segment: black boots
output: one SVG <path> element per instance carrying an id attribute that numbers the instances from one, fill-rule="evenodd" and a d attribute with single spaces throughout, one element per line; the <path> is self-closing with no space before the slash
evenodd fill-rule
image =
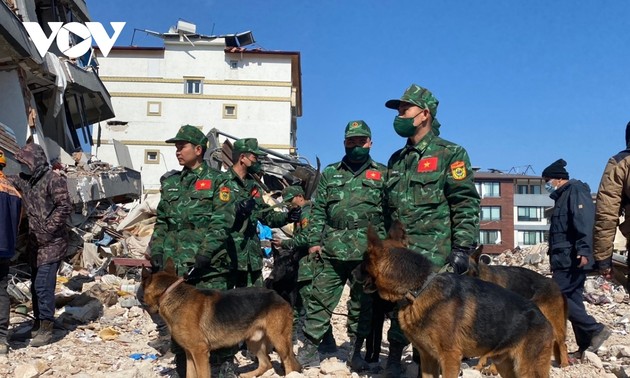
<path id="1" fill-rule="evenodd" d="M 332 327 L 329 327 L 327 332 L 324 334 L 323 338 L 318 347 L 319 353 L 324 354 L 331 354 L 336 353 L 338 349 L 336 343 L 332 330 Z"/>
<path id="2" fill-rule="evenodd" d="M 391 343 L 390 341 L 389 352 L 385 370 L 385 378 L 398 378 L 402 376 L 402 367 L 401 363 L 402 355 L 404 349 L 406 345 L 402 343 L 392 341 Z"/>
<path id="3" fill-rule="evenodd" d="M 38 347 L 50 344 L 52 342 L 53 334 L 53 330 L 54 322 L 47 320 L 42 320 L 40 324 L 40 328 L 37 332 L 37 334 L 30 343 L 30 346 L 34 347 Z"/>
<path id="4" fill-rule="evenodd" d="M 367 370 L 370 368 L 369 364 L 365 361 L 361 355 L 361 349 L 363 345 L 365 339 L 360 337 L 352 336 L 350 340 L 351 348 L 348 360 L 351 369 L 356 372 L 359 372 Z"/>

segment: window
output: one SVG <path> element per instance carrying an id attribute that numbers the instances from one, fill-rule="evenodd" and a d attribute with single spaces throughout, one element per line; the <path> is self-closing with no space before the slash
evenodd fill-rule
<path id="1" fill-rule="evenodd" d="M 202 94 L 202 80 L 198 79 L 187 79 L 185 82 L 185 93 L 188 94 Z"/>
<path id="2" fill-rule="evenodd" d="M 517 194 L 541 194 L 541 186 L 539 185 L 524 185 L 520 184 L 518 185 L 517 186 Z"/>
<path id="3" fill-rule="evenodd" d="M 231 69 L 237 69 L 238 67 L 238 61 L 236 60 L 230 60 L 229 63 Z"/>
<path id="4" fill-rule="evenodd" d="M 161 114 L 161 102 L 153 102 L 149 101 L 148 103 L 147 101 L 147 115 L 150 116 L 160 116 Z"/>
<path id="5" fill-rule="evenodd" d="M 525 245 L 535 245 L 543 242 L 544 240 L 544 231 L 520 231 L 519 234 L 519 240 L 520 244 Z"/>
<path id="6" fill-rule="evenodd" d="M 540 207 L 518 207 L 517 211 L 518 217 L 518 221 L 533 221 L 538 222 L 542 221 L 544 213 L 544 209 Z"/>
<path id="7" fill-rule="evenodd" d="M 233 119 L 237 118 L 237 105 L 231 104 L 224 104 L 223 107 L 223 118 L 229 119 Z"/>
<path id="8" fill-rule="evenodd" d="M 160 151 L 158 150 L 145 150 L 145 156 L 144 163 L 147 164 L 159 164 L 160 162 Z"/>
<path id="9" fill-rule="evenodd" d="M 479 194 L 482 198 L 487 197 L 500 197 L 500 184 L 497 182 L 482 182 L 480 183 L 475 183 L 476 188 Z"/>
<path id="10" fill-rule="evenodd" d="M 501 242 L 500 235 L 500 231 L 498 230 L 480 230 L 480 244 L 500 244 Z"/>
<path id="11" fill-rule="evenodd" d="M 481 220 L 484 221 L 495 221 L 500 220 L 500 209 L 502 209 L 498 206 L 482 206 L 481 209 Z"/>

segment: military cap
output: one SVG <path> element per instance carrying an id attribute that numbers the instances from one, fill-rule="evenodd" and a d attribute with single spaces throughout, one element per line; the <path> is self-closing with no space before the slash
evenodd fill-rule
<path id="1" fill-rule="evenodd" d="M 248 152 L 258 156 L 263 156 L 267 154 L 258 148 L 258 142 L 256 138 L 242 138 L 244 139 L 239 139 L 234 142 L 233 147 L 233 151 L 237 153 L 246 153 Z"/>
<path id="2" fill-rule="evenodd" d="M 0 150 L 0 166 L 6 166 L 6 157 L 5 159 L 4 151 L 2 150 Z"/>
<path id="3" fill-rule="evenodd" d="M 297 185 L 293 185 L 291 186 L 285 187 L 282 191 L 282 197 L 284 202 L 290 202 L 295 196 L 300 195 L 304 196 L 305 195 L 304 191 L 301 186 Z"/>
<path id="4" fill-rule="evenodd" d="M 371 137 L 371 131 L 368 125 L 364 121 L 360 120 L 355 120 L 357 121 L 352 121 L 348 123 L 345 129 L 345 138 L 353 137 L 358 136 L 362 136 Z"/>
<path id="5" fill-rule="evenodd" d="M 393 109 L 398 109 L 401 102 L 406 102 L 420 107 L 421 108 L 429 110 L 433 118 L 435 118 L 439 102 L 429 90 L 413 83 L 404 93 L 400 99 L 393 99 L 386 102 L 385 107 Z"/>
<path id="6" fill-rule="evenodd" d="M 166 143 L 189 142 L 195 145 L 199 145 L 207 148 L 208 139 L 199 128 L 189 125 L 183 125 L 179 130 L 176 136 L 173 138 L 166 140 Z"/>

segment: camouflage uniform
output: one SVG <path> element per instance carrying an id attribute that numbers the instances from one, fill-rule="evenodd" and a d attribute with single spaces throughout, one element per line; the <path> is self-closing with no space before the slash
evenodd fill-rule
<path id="1" fill-rule="evenodd" d="M 201 165 L 194 169 L 185 168 L 168 176 L 163 176 L 161 184 L 161 197 L 157 210 L 157 218 L 150 244 L 151 255 L 153 260 L 159 255 L 164 262 L 167 258 L 172 258 L 180 276 L 192 271 L 188 283 L 195 284 L 198 288 L 224 290 L 234 287 L 231 271 L 231 261 L 224 246 L 228 236 L 228 230 L 234 220 L 231 212 L 221 211 L 225 204 L 219 200 L 216 181 L 220 173 L 210 167 L 204 160 Z M 167 143 L 186 142 L 206 148 L 208 140 L 202 132 L 194 126 L 187 125 L 181 127 L 176 136 L 166 141 Z M 176 369 L 180 376 L 185 376 L 185 352 L 173 339 L 170 350 L 175 354 Z M 233 347 L 219 350 L 212 355 L 220 362 L 231 359 L 236 351 Z M 197 265 L 193 272 L 191 269 L 202 256 L 212 264 Z M 164 322 L 158 317 L 152 317 L 158 328 L 166 326 Z M 139 291 L 139 300 L 142 301 L 143 294 Z"/>
<path id="2" fill-rule="evenodd" d="M 187 272 L 194 266 L 196 257 L 202 254 L 211 260 L 213 266 L 201 268 L 202 272 L 195 272 L 194 276 L 200 281 L 197 286 L 203 288 L 230 289 L 228 282 L 231 264 L 230 259 L 223 246 L 227 238 L 227 229 L 233 222 L 232 214 L 227 212 L 217 213 L 217 208 L 221 209 L 225 205 L 218 200 L 216 180 L 220 172 L 213 169 L 204 161 L 201 165 L 193 170 L 186 168 L 163 179 L 161 189 L 161 197 L 157 210 L 157 219 L 150 244 L 151 256 L 162 255 L 163 259 L 172 258 L 180 276 Z M 186 125 L 182 127 L 175 138 L 169 139 L 166 143 L 173 143 L 179 141 L 187 141 L 195 145 L 206 146 L 207 140 L 204 134 L 195 127 Z"/>
<path id="3" fill-rule="evenodd" d="M 424 255 L 431 260 L 437 270 L 445 264 L 447 256 L 456 248 L 471 249 L 478 240 L 479 226 L 480 198 L 474 184 L 473 173 L 468 155 L 464 148 L 439 137 L 439 122 L 435 119 L 438 101 L 430 91 L 413 83 L 405 92 L 400 100 L 391 100 L 386 103 L 387 108 L 397 109 L 401 101 L 416 105 L 423 109 L 429 109 L 433 119 L 432 128 L 416 145 L 407 144 L 391 156 L 388 163 L 386 190 L 385 222 L 388 227 L 392 220 L 400 220 L 406 227 L 410 249 Z M 389 341 L 407 342 L 400 329 L 397 318 L 392 321 L 388 336 Z"/>
<path id="4" fill-rule="evenodd" d="M 257 219 L 271 228 L 280 227 L 287 223 L 287 213 L 275 211 L 263 201 L 262 196 L 263 191 L 253 178 L 249 175 L 242 179 L 231 169 L 226 172 L 222 173 L 219 179 L 218 192 L 218 199 L 223 205 L 222 213 L 234 217 L 237 203 L 254 198 L 256 202 L 256 206 L 249 216 L 241 222 L 233 222 L 227 242 L 226 248 L 232 259 L 235 272 L 236 287 L 255 286 L 262 287 L 262 278 L 263 256 L 257 228 Z M 258 149 L 258 141 L 254 138 L 247 138 L 236 140 L 233 147 L 237 154 L 249 152 L 261 156 L 265 153 Z"/>
<path id="5" fill-rule="evenodd" d="M 328 328 L 333 310 L 339 302 L 346 281 L 350 280 L 351 294 L 348 304 L 348 332 L 351 336 L 366 337 L 369 332 L 371 312 L 370 307 L 371 298 L 363 292 L 362 285 L 356 282 L 351 273 L 361 262 L 367 247 L 367 228 L 371 222 L 379 231 L 383 232 L 383 187 L 386 170 L 385 166 L 372 160 L 368 155 L 366 162 L 353 170 L 346 156 L 342 161 L 327 166 L 322 173 L 317 189 L 311 219 L 310 246 L 322 246 L 319 258 L 314 259 L 313 265 L 314 273 L 311 294 L 306 304 L 307 308 L 304 333 L 318 343 Z M 363 121 L 355 121 L 347 124 L 345 137 L 362 136 L 372 137 L 369 128 Z"/>

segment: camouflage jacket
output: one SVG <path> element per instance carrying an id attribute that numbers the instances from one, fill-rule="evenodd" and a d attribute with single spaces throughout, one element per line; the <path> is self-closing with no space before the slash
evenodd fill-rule
<path id="1" fill-rule="evenodd" d="M 393 154 L 388 163 L 385 217 L 387 226 L 393 220 L 398 219 L 405 225 L 411 249 L 426 255 L 437 266 L 442 266 L 454 246 L 471 247 L 478 241 L 479 225 L 480 198 L 474 184 L 473 173 L 467 152 L 460 146 L 440 138 L 430 131 L 416 146 L 407 145 Z"/>
<path id="2" fill-rule="evenodd" d="M 302 211 L 300 221 L 294 224 L 293 238 L 282 240 L 281 247 L 287 249 L 292 249 L 299 259 L 298 281 L 306 281 L 311 280 L 313 275 L 308 254 L 309 242 L 309 231 L 311 230 L 310 221 L 312 207 L 312 203 L 309 201 L 302 207 Z"/>
<path id="3" fill-rule="evenodd" d="M 28 218 L 29 232 L 30 238 L 28 244 L 29 255 L 33 262 L 38 266 L 59 261 L 65 256 L 69 238 L 66 222 L 73 210 L 73 206 L 69 194 L 66 177 L 50 168 L 45 153 L 41 146 L 32 143 L 24 146 L 15 155 L 17 160 L 25 163 L 33 173 L 29 175 L 10 176 L 9 179 L 22 195 L 23 203 Z"/>
<path id="4" fill-rule="evenodd" d="M 161 189 L 161 197 L 157 210 L 157 219 L 150 245 L 151 255 L 162 255 L 164 259 L 171 257 L 177 266 L 180 275 L 187 272 L 194 263 L 196 254 L 204 255 L 211 259 L 216 275 L 229 271 L 231 262 L 224 248 L 229 226 L 233 223 L 232 214 L 225 212 L 219 213 L 222 203 L 218 200 L 216 179 L 220 172 L 210 168 L 205 162 L 193 171 L 187 168 L 163 179 Z"/>
<path id="5" fill-rule="evenodd" d="M 322 246 L 322 257 L 347 261 L 361 260 L 367 248 L 367 225 L 371 223 L 383 234 L 383 207 L 384 193 L 383 189 L 386 170 L 385 166 L 370 159 L 356 172 L 353 172 L 343 161 L 329 165 L 323 171 L 316 192 L 311 219 L 312 230 L 309 232 L 310 246 Z"/>
<path id="6" fill-rule="evenodd" d="M 227 251 L 233 259 L 233 267 L 240 271 L 247 271 L 249 266 L 253 272 L 261 270 L 263 265 L 261 245 L 257 228 L 257 220 L 271 228 L 284 226 L 287 222 L 287 213 L 275 211 L 262 200 L 262 188 L 248 175 L 244 181 L 231 169 L 226 172 L 222 173 L 219 179 L 218 197 L 225 206 L 220 210 L 234 219 L 236 203 L 255 197 L 257 204 L 250 217 L 240 224 L 235 224 L 232 220 L 229 236 L 227 240 Z"/>

